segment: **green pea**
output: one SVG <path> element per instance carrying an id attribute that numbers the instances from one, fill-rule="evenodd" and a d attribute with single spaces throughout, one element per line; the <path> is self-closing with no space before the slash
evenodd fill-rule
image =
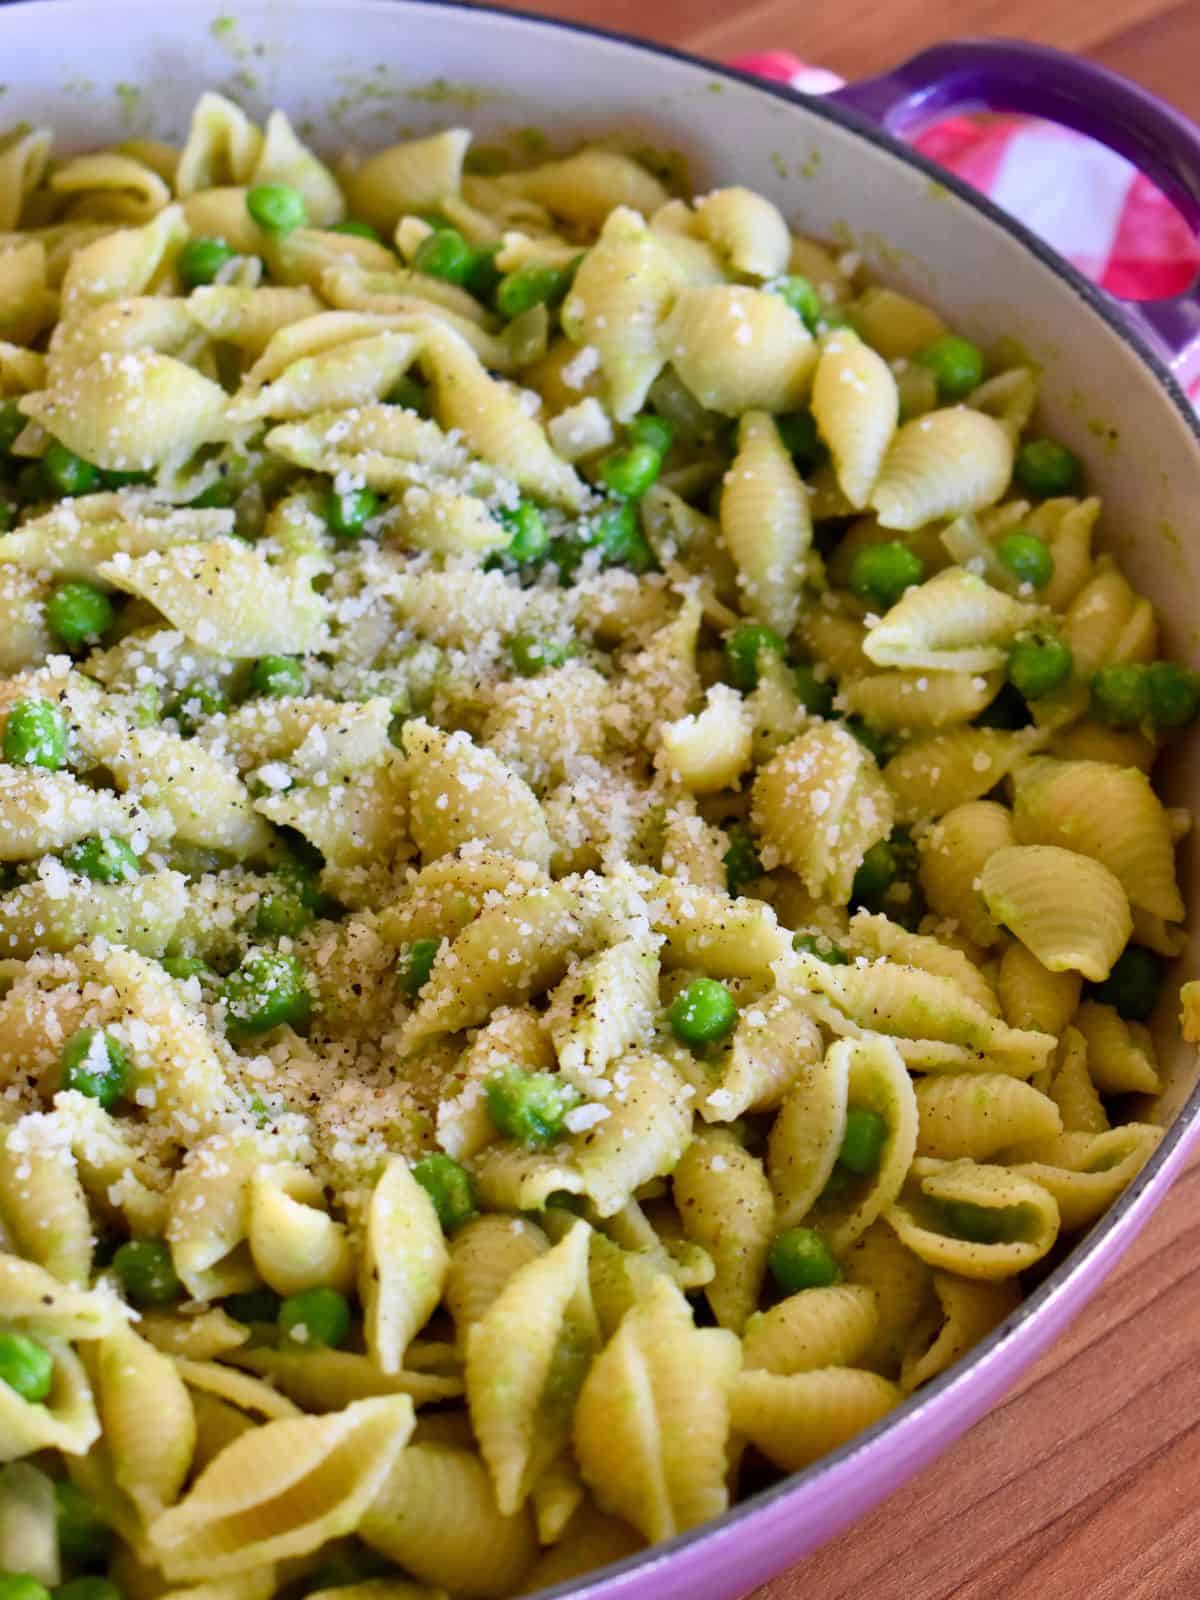
<path id="1" fill-rule="evenodd" d="M 327 230 L 338 234 L 365 238 L 379 244 L 383 243 L 381 236 L 372 225 L 364 221 L 356 219 L 347 219 L 332 226 Z"/>
<path id="2" fill-rule="evenodd" d="M 787 651 L 786 642 L 777 632 L 764 624 L 744 623 L 735 628 L 725 639 L 725 653 L 730 675 L 735 686 L 746 692 L 753 690 L 758 683 L 760 656 L 764 651 L 783 658 Z"/>
<path id="3" fill-rule="evenodd" d="M 251 688 L 255 694 L 270 698 L 281 699 L 302 696 L 307 692 L 307 681 L 303 664 L 298 658 L 284 655 L 268 655 L 257 660 L 251 674 Z"/>
<path id="4" fill-rule="evenodd" d="M 819 670 L 810 663 L 801 663 L 793 669 L 792 680 L 799 702 L 808 713 L 827 719 L 832 714 L 836 687 L 830 677 L 819 675 Z"/>
<path id="5" fill-rule="evenodd" d="M 441 943 L 437 938 L 421 938 L 410 943 L 402 952 L 397 965 L 397 975 L 402 989 L 411 998 L 415 999 L 428 981 Z"/>
<path id="6" fill-rule="evenodd" d="M 627 432 L 631 444 L 648 446 L 656 452 L 659 457 L 664 457 L 671 448 L 674 437 L 674 429 L 666 419 L 652 413 L 641 413 L 630 421 Z"/>
<path id="7" fill-rule="evenodd" d="M 734 896 L 741 895 L 746 885 L 758 879 L 762 874 L 763 869 L 757 846 L 753 838 L 746 830 L 734 827 L 728 830 L 729 845 L 723 857 L 728 892 Z"/>
<path id="8" fill-rule="evenodd" d="M 298 852 L 274 867 L 274 875 L 283 881 L 290 893 L 310 911 L 317 915 L 326 914 L 332 903 L 320 886 L 320 877 L 324 867 L 324 858 L 313 860 L 302 857 Z"/>
<path id="9" fill-rule="evenodd" d="M 50 445 L 41 460 L 41 471 L 51 489 L 66 497 L 82 496 L 94 492 L 99 485 L 100 477 L 98 468 L 55 439 Z"/>
<path id="10" fill-rule="evenodd" d="M 146 470 L 102 469 L 100 474 L 103 487 L 112 490 L 118 490 L 128 487 L 150 484 L 153 480 L 153 474 Z"/>
<path id="11" fill-rule="evenodd" d="M 633 444 L 627 448 L 613 452 L 601 459 L 597 468 L 600 479 L 614 493 L 628 499 L 639 499 L 655 482 L 659 474 L 662 458 L 652 445 L 644 444 Z"/>
<path id="12" fill-rule="evenodd" d="M 0 1600 L 51 1600 L 50 1591 L 39 1581 L 29 1574 L 7 1573 L 0 1573 Z"/>
<path id="13" fill-rule="evenodd" d="M 516 671 L 523 676 L 535 676 L 544 670 L 562 665 L 568 658 L 571 652 L 569 646 L 528 633 L 522 633 L 513 637 L 509 644 L 509 653 Z"/>
<path id="14" fill-rule="evenodd" d="M 246 195 L 247 210 L 252 220 L 270 233 L 285 234 L 308 223 L 307 206 L 303 195 L 292 186 L 280 183 L 263 183 L 250 188 Z"/>
<path id="15" fill-rule="evenodd" d="M 297 957 L 279 952 L 255 952 L 248 955 L 237 969 L 226 978 L 222 986 L 222 994 L 226 1007 L 226 1028 L 232 1037 L 265 1031 L 284 1024 L 301 1028 L 311 1017 L 312 1003 L 305 969 Z"/>
<path id="16" fill-rule="evenodd" d="M 641 530 L 635 509 L 629 501 L 621 501 L 604 507 L 594 518 L 585 540 L 589 546 L 600 550 L 605 566 L 623 566 L 637 573 L 647 572 L 656 565 L 654 555 Z"/>
<path id="17" fill-rule="evenodd" d="M 477 1209 L 473 1180 L 467 1170 L 448 1155 L 436 1151 L 416 1162 L 411 1169 L 414 1177 L 430 1196 L 444 1231 L 450 1233 L 471 1217 Z"/>
<path id="18" fill-rule="evenodd" d="M 1000 540 L 996 548 L 997 559 L 1022 583 L 1037 589 L 1044 588 L 1054 575 L 1054 559 L 1045 541 L 1034 534 L 1014 530 Z"/>
<path id="19" fill-rule="evenodd" d="M 852 903 L 876 904 L 897 879 L 899 868 L 896 853 L 889 840 L 880 840 L 869 848 L 855 874 L 852 890 Z"/>
<path id="20" fill-rule="evenodd" d="M 235 258 L 236 252 L 220 237 L 199 237 L 189 241 L 180 252 L 177 261 L 177 270 L 184 285 L 189 289 L 212 284 L 223 267 Z"/>
<path id="21" fill-rule="evenodd" d="M 400 406 L 424 416 L 429 415 L 430 405 L 428 387 L 417 379 L 407 374 L 397 381 L 384 397 L 386 403 Z"/>
<path id="22" fill-rule="evenodd" d="M 1082 473 L 1079 458 L 1069 448 L 1049 438 L 1029 440 L 1018 449 L 1014 466 L 1014 479 L 1030 493 L 1041 498 L 1071 494 L 1077 488 Z"/>
<path id="23" fill-rule="evenodd" d="M 0 455 L 7 455 L 11 450 L 12 446 L 28 424 L 29 419 L 22 414 L 15 401 L 6 401 L 0 405 Z"/>
<path id="24" fill-rule="evenodd" d="M 579 1094 L 566 1080 L 547 1072 L 528 1072 L 516 1067 L 509 1067 L 489 1078 L 486 1085 L 487 1106 L 492 1121 L 501 1134 L 530 1148 L 545 1146 L 554 1141 L 562 1132 L 566 1115 L 580 1100 Z"/>
<path id="25" fill-rule="evenodd" d="M 178 1299 L 182 1292 L 168 1245 L 162 1240 L 136 1240 L 124 1244 L 115 1252 L 112 1262 L 113 1269 L 127 1297 L 136 1305 L 154 1305 L 170 1303 Z"/>
<path id="26" fill-rule="evenodd" d="M 821 1236 L 812 1228 L 792 1227 L 777 1234 L 771 1244 L 768 1256 L 768 1266 L 780 1289 L 788 1295 L 810 1288 L 829 1286 L 839 1282 L 842 1276 L 841 1269 Z"/>
<path id="27" fill-rule="evenodd" d="M 546 555 L 550 545 L 550 535 L 541 509 L 523 498 L 515 507 L 499 509 L 496 517 L 512 536 L 504 554 L 520 564 L 536 561 Z"/>
<path id="28" fill-rule="evenodd" d="M 96 1101 L 106 1109 L 111 1109 L 125 1094 L 129 1082 L 130 1066 L 126 1052 L 117 1041 L 103 1030 L 87 1027 L 76 1032 L 67 1042 L 62 1051 L 60 1085 L 62 1090 L 72 1090 Z"/>
<path id="29" fill-rule="evenodd" d="M 1151 719 L 1150 689 L 1145 664 L 1130 662 L 1113 664 L 1101 668 L 1093 677 L 1091 685 L 1091 703 L 1093 714 L 1107 725 L 1118 728 L 1135 728 Z"/>
<path id="30" fill-rule="evenodd" d="M 55 1482 L 58 1544 L 61 1556 L 65 1561 L 82 1566 L 98 1565 L 106 1559 L 112 1542 L 112 1531 L 101 1518 L 97 1509 L 79 1489 L 67 1479 Z"/>
<path id="31" fill-rule="evenodd" d="M 262 898 L 257 906 L 254 925 L 256 934 L 266 938 L 274 939 L 298 936 L 313 920 L 312 911 L 295 895 L 282 893 L 268 895 Z"/>
<path id="32" fill-rule="evenodd" d="M 852 1108 L 847 1113 L 842 1143 L 838 1158 L 841 1165 L 855 1175 L 863 1176 L 875 1172 L 879 1166 L 888 1131 L 884 1118 L 870 1110 Z"/>
<path id="33" fill-rule="evenodd" d="M 195 977 L 206 983 L 215 981 L 216 975 L 208 965 L 199 957 L 184 955 L 163 957 L 160 963 L 169 976 L 179 981 L 186 981 Z"/>
<path id="34" fill-rule="evenodd" d="M 138 858 L 127 840 L 115 836 L 93 836 L 69 846 L 63 853 L 62 860 L 70 870 L 97 882 L 110 883 L 134 881 L 140 874 Z"/>
<path id="35" fill-rule="evenodd" d="M 64 716 L 55 704 L 45 699 L 29 698 L 17 701 L 11 708 L 4 726 L 2 749 L 4 760 L 14 765 L 37 766 L 50 770 L 60 770 L 66 765 L 68 746 L 68 727 Z"/>
<path id="36" fill-rule="evenodd" d="M 54 1366 L 52 1354 L 42 1345 L 33 1339 L 15 1332 L 0 1332 L 0 1382 L 5 1384 L 24 1400 L 31 1403 L 39 1403 L 47 1399 L 52 1387 Z"/>
<path id="37" fill-rule="evenodd" d="M 793 937 L 792 946 L 795 951 L 813 955 L 828 964 L 837 965 L 849 965 L 849 957 L 843 949 L 824 935 L 807 933 L 798 933 Z"/>
<path id="38" fill-rule="evenodd" d="M 1017 640 L 1011 651 L 1007 668 L 1009 681 L 1028 702 L 1052 693 L 1068 681 L 1073 669 L 1073 653 L 1063 641 L 1052 635 L 1032 635 Z"/>
<path id="39" fill-rule="evenodd" d="M 108 1579 L 98 1576 L 86 1575 L 74 1579 L 58 1587 L 54 1592 L 54 1600 L 124 1600 L 122 1591 Z"/>
<path id="40" fill-rule="evenodd" d="M 213 483 L 187 503 L 191 509 L 228 509 L 234 506 L 240 492 L 239 488 L 226 478 L 222 478 Z"/>
<path id="41" fill-rule="evenodd" d="M 499 246 L 479 247 L 475 252 L 474 259 L 464 281 L 464 287 L 478 300 L 487 305 L 492 304 L 502 276 L 496 264 Z"/>
<path id="42" fill-rule="evenodd" d="M 413 258 L 413 267 L 420 273 L 461 286 L 465 283 L 475 263 L 475 251 L 459 231 L 448 227 L 439 227 L 422 240 Z"/>
<path id="43" fill-rule="evenodd" d="M 282 1344 L 307 1348 L 321 1347 L 335 1348 L 341 1345 L 349 1334 L 351 1319 L 350 1306 L 345 1296 L 329 1288 L 317 1288 L 286 1297 L 280 1308 L 277 1321 Z"/>
<path id="44" fill-rule="evenodd" d="M 692 1047 L 718 1042 L 730 1033 L 737 1021 L 737 1007 L 729 989 L 719 981 L 709 978 L 699 978 L 692 981 L 674 1000 L 669 1011 L 669 1020 L 672 1031 L 679 1041 Z"/>
<path id="45" fill-rule="evenodd" d="M 228 1296 L 223 1303 L 224 1310 L 234 1320 L 248 1326 L 255 1324 L 273 1324 L 277 1322 L 283 1299 L 271 1290 L 259 1289 Z"/>
<path id="46" fill-rule="evenodd" d="M 1195 674 L 1173 662 L 1157 661 L 1146 666 L 1146 680 L 1151 718 L 1158 727 L 1178 727 L 1192 721 L 1200 710 L 1200 681 Z"/>
<path id="47" fill-rule="evenodd" d="M 1129 945 L 1118 958 L 1106 979 L 1092 987 L 1091 992 L 1096 1000 L 1114 1007 L 1124 1019 L 1141 1022 L 1148 1018 L 1156 1006 L 1163 979 L 1163 963 L 1151 950 L 1136 945 Z"/>
<path id="48" fill-rule="evenodd" d="M 957 335 L 947 334 L 938 337 L 917 353 L 916 360 L 934 374 L 940 399 L 944 401 L 962 399 L 982 382 L 984 371 L 983 353 L 971 342 Z"/>
<path id="49" fill-rule="evenodd" d="M 163 714 L 175 721 L 181 734 L 186 738 L 194 735 L 203 721 L 212 716 L 225 713 L 229 707 L 228 698 L 222 690 L 199 683 L 195 683 L 187 686 L 168 702 Z"/>
<path id="50" fill-rule="evenodd" d="M 801 471 L 809 471 L 820 463 L 826 452 L 818 431 L 815 419 L 810 411 L 799 411 L 775 417 L 776 426 L 783 445 L 790 452 Z"/>
<path id="51" fill-rule="evenodd" d="M 569 283 L 569 275 L 560 268 L 527 266 L 503 276 L 495 291 L 496 308 L 504 318 L 511 320 L 540 304 L 554 305 L 565 296 Z"/>
<path id="52" fill-rule="evenodd" d="M 96 644 L 112 625 L 114 618 L 113 606 L 105 593 L 87 582 L 73 581 L 61 585 L 53 590 L 46 604 L 46 620 L 52 635 L 69 650 L 77 651 L 87 644 Z"/>
<path id="53" fill-rule="evenodd" d="M 370 489 L 362 488 L 340 492 L 333 490 L 327 495 L 324 509 L 325 519 L 331 533 L 338 538 L 351 540 L 365 536 L 367 522 L 378 514 L 380 507 L 379 497 Z"/>
<path id="54" fill-rule="evenodd" d="M 768 285 L 769 291 L 782 299 L 804 322 L 810 331 L 815 331 L 824 318 L 825 306 L 816 288 L 808 278 L 800 275 L 790 275 L 773 281 Z"/>
<path id="55" fill-rule="evenodd" d="M 861 599 L 876 605 L 885 611 L 891 608 L 910 587 L 921 583 L 925 570 L 923 561 L 900 540 L 867 546 L 856 553 L 851 564 L 848 587 Z"/>
<path id="56" fill-rule="evenodd" d="M 1000 1211 L 968 1201 L 944 1200 L 940 1205 L 942 1224 L 950 1234 L 973 1243 L 990 1244 L 1009 1242 L 1011 1238 L 1010 1220 Z"/>

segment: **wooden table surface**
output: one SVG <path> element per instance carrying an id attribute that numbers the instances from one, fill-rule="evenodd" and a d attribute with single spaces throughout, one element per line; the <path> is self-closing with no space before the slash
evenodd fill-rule
<path id="1" fill-rule="evenodd" d="M 946 1455 L 848 1533 L 754 1596 L 758 1600 L 1200 1600 L 1200 1156 L 1170 1194 L 1114 1277 L 1016 1391 Z M 755 49 L 784 48 L 850 78 L 876 72 L 938 39 L 986 34 L 1020 36 L 1075 51 L 1135 78 L 1200 121 L 1200 0 L 854 0 L 827 5 L 790 0 L 519 0 L 523 7 L 623 29 L 721 59 Z"/>

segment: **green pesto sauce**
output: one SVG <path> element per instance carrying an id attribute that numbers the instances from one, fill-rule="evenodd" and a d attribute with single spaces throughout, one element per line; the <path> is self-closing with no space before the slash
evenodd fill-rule
<path id="1" fill-rule="evenodd" d="M 406 98 L 433 105 L 452 105 L 464 109 L 475 109 L 504 98 L 500 91 L 484 89 L 474 85 L 455 84 L 444 78 L 436 78 L 427 84 L 409 88 L 403 91 Z"/>
<path id="2" fill-rule="evenodd" d="M 796 168 L 797 175 L 806 179 L 810 179 L 816 176 L 820 170 L 823 162 L 822 152 L 818 149 L 814 148 Z"/>

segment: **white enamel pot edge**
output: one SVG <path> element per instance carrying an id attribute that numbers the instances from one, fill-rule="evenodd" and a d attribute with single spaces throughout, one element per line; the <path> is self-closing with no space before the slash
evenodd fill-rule
<path id="1" fill-rule="evenodd" d="M 769 194 L 806 231 L 841 234 L 885 280 L 930 297 L 952 322 L 990 343 L 1006 336 L 1044 365 L 1043 412 L 1047 426 L 1079 450 L 1104 501 L 1108 544 L 1161 609 L 1171 649 L 1198 662 L 1190 605 L 1200 577 L 1200 549 L 1186 538 L 1200 487 L 1200 451 L 1194 417 L 1165 369 L 1088 285 L 1001 215 L 851 114 L 677 55 L 585 30 L 514 15 L 402 0 L 259 0 L 223 6 L 186 0 L 28 0 L 0 8 L 0 118 L 54 123 L 74 149 L 140 131 L 179 137 L 197 93 L 210 86 L 230 92 L 255 114 L 280 104 L 325 147 L 379 145 L 399 135 L 460 121 L 484 131 L 532 123 L 554 134 L 579 134 L 632 124 L 690 155 L 701 188 L 736 179 Z M 1196 1068 L 1167 1015 L 1160 1030 L 1173 1084 L 1164 1103 L 1174 1117 L 1161 1149 L 1128 1193 L 997 1333 L 969 1360 L 915 1397 L 884 1423 L 817 1467 L 740 1505 L 719 1520 L 606 1572 L 547 1593 L 604 1600 L 729 1600 L 808 1552 L 885 1495 L 982 1414 L 1077 1312 L 1135 1235 L 1185 1160 L 1200 1123 Z M 1165 772 L 1168 799 L 1196 808 L 1198 797 L 1185 746 Z M 1194 942 L 1181 961 L 1180 976 L 1200 966 Z M 1184 864 L 1193 896 L 1200 888 L 1191 860 Z"/>

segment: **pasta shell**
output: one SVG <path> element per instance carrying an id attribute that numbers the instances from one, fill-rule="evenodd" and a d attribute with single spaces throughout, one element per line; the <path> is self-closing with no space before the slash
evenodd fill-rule
<path id="1" fill-rule="evenodd" d="M 1132 933 L 1132 920 L 1125 892 L 1117 878 L 1099 862 L 1053 845 L 1007 846 L 989 856 L 982 873 L 981 890 L 991 916 L 1006 927 L 1052 972 L 1075 970 L 1091 981 L 1103 981 Z"/>
<path id="2" fill-rule="evenodd" d="M 385 1487 L 413 1426 L 412 1403 L 406 1396 L 361 1400 L 328 1417 L 308 1417 L 269 1422 L 232 1441 L 201 1474 L 180 1504 L 157 1517 L 148 1530 L 149 1549 L 170 1579 L 203 1579 L 234 1575 L 270 1561 L 307 1554 L 330 1539 L 354 1531 Z"/>
<path id="3" fill-rule="evenodd" d="M 1005 665 L 1012 640 L 1038 616 L 1036 609 L 1011 598 L 962 567 L 950 567 L 919 586 L 910 588 L 879 622 L 869 627 L 863 648 L 869 659 L 881 666 L 973 673 L 989 672 Z"/>
<path id="4" fill-rule="evenodd" d="M 1013 447 L 1005 428 L 983 413 L 959 406 L 933 412 L 904 424 L 894 436 L 869 501 L 883 527 L 909 532 L 936 518 L 957 516 L 995 504 L 1007 488 L 1013 468 Z"/>
<path id="5" fill-rule="evenodd" d="M 749 411 L 742 417 L 738 431 L 738 451 L 723 481 L 720 515 L 722 537 L 738 571 L 738 583 L 750 614 L 761 618 L 786 638 L 794 629 L 813 531 L 807 491 L 779 437 L 774 421 L 762 411 Z"/>
<path id="6" fill-rule="evenodd" d="M 758 1303 L 775 1219 L 775 1203 L 760 1161 L 749 1154 L 730 1134 L 715 1129 L 699 1134 L 687 1148 L 673 1175 L 673 1194 L 686 1234 L 705 1249 L 713 1259 L 715 1274 L 705 1293 L 719 1325 L 740 1335 L 747 1319 Z"/>
<path id="7" fill-rule="evenodd" d="M 967 1159 L 948 1163 L 921 1157 L 915 1161 L 904 1193 L 886 1216 L 904 1244 L 932 1266 L 969 1279 L 995 1280 L 1011 1278 L 1046 1255 L 1057 1239 L 1061 1216 L 1054 1197 L 1036 1182 L 1005 1167 L 977 1164 Z M 982 1237 L 964 1236 L 964 1227 Z"/>
<path id="8" fill-rule="evenodd" d="M 877 1297 L 873 1289 L 854 1284 L 841 1284 L 794 1293 L 764 1312 L 757 1313 L 748 1320 L 743 1340 L 744 1370 L 760 1370 L 783 1376 L 831 1367 L 852 1367 L 860 1362 L 874 1338 L 878 1322 Z"/>
<path id="9" fill-rule="evenodd" d="M 856 510 L 865 507 L 898 423 L 899 398 L 895 379 L 886 361 L 850 330 L 838 330 L 823 341 L 814 375 L 811 409 L 823 439 L 828 444 L 841 490 Z"/>
<path id="10" fill-rule="evenodd" d="M 828 1368 L 782 1376 L 763 1371 L 746 1371 L 737 1379 L 733 1394 L 733 1425 L 782 1471 L 797 1472 L 878 1422 L 904 1397 L 892 1382 L 870 1372 L 849 1368 Z"/>
<path id="11" fill-rule="evenodd" d="M 1029 1140 L 1056 1137 L 1062 1130 L 1061 1116 L 1053 1100 L 1023 1081 L 1004 1074 L 948 1075 L 927 1077 L 916 1087 L 916 1102 L 921 1124 L 916 1148 L 919 1154 L 952 1161 L 963 1157 L 985 1162 L 1009 1146 Z"/>
<path id="12" fill-rule="evenodd" d="M 661 330 L 661 350 L 686 386 L 705 409 L 733 416 L 752 410 L 783 412 L 796 408 L 806 398 L 816 357 L 815 345 L 801 318 L 779 297 L 757 289 L 731 285 L 702 285 L 683 288 Z"/>

